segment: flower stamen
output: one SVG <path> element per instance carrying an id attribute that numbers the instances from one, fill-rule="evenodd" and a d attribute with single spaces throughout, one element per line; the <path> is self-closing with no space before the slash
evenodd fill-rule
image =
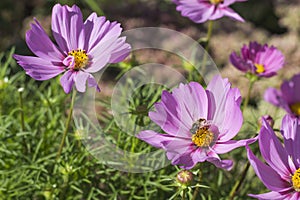
<path id="1" fill-rule="evenodd" d="M 290 107 L 291 111 L 298 116 L 300 116 L 300 102 L 296 102 L 298 103 L 291 104 Z"/>
<path id="2" fill-rule="evenodd" d="M 79 49 L 77 50 L 73 50 L 68 53 L 69 56 L 73 56 L 74 57 L 74 61 L 75 63 L 73 69 L 75 70 L 79 70 L 87 66 L 89 61 L 89 58 L 85 50 Z"/>
<path id="3" fill-rule="evenodd" d="M 260 64 L 254 64 L 256 68 L 256 73 L 260 74 L 264 72 L 265 72 L 265 68 L 264 65 Z"/>
<path id="4" fill-rule="evenodd" d="M 300 168 L 296 170 L 292 177 L 292 181 L 293 187 L 295 190 L 295 191 L 300 192 Z"/>
<path id="5" fill-rule="evenodd" d="M 213 144 L 214 138 L 214 134 L 213 132 L 209 130 L 210 126 L 208 122 L 204 119 L 200 119 L 195 123 L 194 123 L 191 130 L 189 131 L 193 134 L 192 137 L 192 141 L 196 146 L 201 147 L 207 147 L 211 145 L 212 142 Z"/>
<path id="6" fill-rule="evenodd" d="M 223 3 L 225 1 L 223 0 L 210 0 L 211 3 L 216 5 L 217 4 Z"/>

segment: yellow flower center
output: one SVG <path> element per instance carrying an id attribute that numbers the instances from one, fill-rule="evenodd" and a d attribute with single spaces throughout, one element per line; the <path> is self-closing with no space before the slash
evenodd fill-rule
<path id="1" fill-rule="evenodd" d="M 298 103 L 291 104 L 290 107 L 291 111 L 298 116 L 300 116 L 300 102 L 296 102 Z"/>
<path id="2" fill-rule="evenodd" d="M 265 68 L 264 65 L 260 64 L 254 64 L 256 68 L 256 73 L 260 74 L 264 72 L 265 72 Z"/>
<path id="3" fill-rule="evenodd" d="M 296 170 L 292 177 L 292 181 L 293 187 L 295 190 L 295 191 L 300 192 L 300 168 Z"/>
<path id="4" fill-rule="evenodd" d="M 213 132 L 209 131 L 209 127 L 207 126 L 203 126 L 205 127 L 200 127 L 192 136 L 192 141 L 196 146 L 201 147 L 208 147 L 214 140 L 214 136 Z"/>
<path id="5" fill-rule="evenodd" d="M 68 53 L 69 56 L 73 56 L 74 58 L 75 65 L 74 68 L 75 70 L 79 70 L 87 66 L 89 59 L 89 58 L 85 50 L 79 49 L 77 50 L 73 50 Z"/>
<path id="6" fill-rule="evenodd" d="M 209 1 L 213 4 L 217 4 L 222 3 L 225 1 L 223 0 L 211 0 Z"/>

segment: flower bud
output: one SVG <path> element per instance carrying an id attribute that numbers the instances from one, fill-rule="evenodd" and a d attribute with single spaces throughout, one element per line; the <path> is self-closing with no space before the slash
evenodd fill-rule
<path id="1" fill-rule="evenodd" d="M 191 184 L 193 180 L 193 176 L 192 172 L 191 172 L 187 170 L 183 170 L 178 173 L 176 178 L 177 182 L 181 184 L 182 185 L 186 185 L 186 186 Z"/>
<path id="2" fill-rule="evenodd" d="M 262 125 L 262 119 L 265 119 L 268 124 L 269 124 L 272 129 L 274 125 L 274 121 L 273 118 L 269 115 L 265 115 L 261 117 L 260 117 L 258 121 L 259 129 Z"/>

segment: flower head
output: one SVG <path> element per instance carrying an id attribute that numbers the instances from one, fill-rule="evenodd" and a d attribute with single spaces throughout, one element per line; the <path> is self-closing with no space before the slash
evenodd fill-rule
<path id="1" fill-rule="evenodd" d="M 248 46 L 244 45 L 241 50 L 241 55 L 237 55 L 234 51 L 230 56 L 230 60 L 233 65 L 234 66 L 241 71 L 250 73 L 255 75 L 259 77 L 270 77 L 276 75 L 276 72 L 283 67 L 284 63 L 284 57 L 282 53 L 278 49 L 273 46 L 269 47 L 267 44 L 263 45 L 259 44 L 256 42 L 250 42 Z"/>
<path id="2" fill-rule="evenodd" d="M 173 0 L 173 1 L 177 6 L 177 11 L 181 12 L 181 15 L 189 18 L 196 23 L 203 23 L 209 20 L 214 20 L 224 17 L 222 16 L 227 16 L 234 19 L 243 22 L 245 21 L 239 15 L 229 7 L 232 3 L 245 1 L 247 0 Z"/>
<path id="3" fill-rule="evenodd" d="M 241 127 L 243 120 L 242 113 L 240 109 L 241 97 L 239 90 L 230 88 L 231 85 L 227 79 L 223 79 L 219 76 L 215 76 L 209 84 L 206 90 L 198 83 L 194 82 L 187 84 L 180 84 L 179 88 L 174 89 L 172 93 L 165 91 L 162 92 L 161 102 L 155 104 L 156 111 L 149 113 L 149 117 L 167 134 L 163 134 L 150 130 L 146 130 L 139 133 L 137 137 L 155 147 L 164 149 L 167 153 L 168 160 L 171 160 L 173 165 L 180 165 L 182 168 L 189 169 L 193 168 L 197 163 L 207 161 L 212 163 L 221 168 L 231 169 L 233 162 L 230 160 L 221 160 L 218 154 L 224 154 L 238 147 L 245 145 L 250 140 L 244 140 L 236 141 L 231 139 L 237 134 Z"/>
<path id="4" fill-rule="evenodd" d="M 292 200 L 300 198 L 300 151 L 299 147 L 300 143 L 300 121 L 296 118 L 286 115 L 283 120 L 281 128 L 284 142 L 284 147 L 276 136 L 273 130 L 265 120 L 263 120 L 263 125 L 259 134 L 259 145 L 261 154 L 266 162 L 266 165 L 255 156 L 247 145 L 247 150 L 248 158 L 256 174 L 264 184 L 271 192 L 255 195 L 251 194 L 250 196 L 263 200 L 275 199 L 282 200 Z"/>
<path id="5" fill-rule="evenodd" d="M 280 90 L 274 89 L 276 88 L 271 88 L 267 89 L 264 95 L 264 99 L 274 105 L 278 107 L 280 107 L 284 109 L 290 114 L 296 117 L 300 117 L 300 74 L 298 74 L 291 78 L 293 79 L 284 82 L 281 86 Z"/>
<path id="6" fill-rule="evenodd" d="M 75 4 L 71 7 L 64 5 L 57 4 L 53 7 L 52 14 L 52 22 L 51 26 L 54 39 L 56 40 L 56 45 L 51 41 L 44 30 L 36 19 L 33 20 L 36 22 L 31 24 L 31 29 L 26 32 L 26 43 L 31 50 L 36 56 L 29 56 L 13 55 L 19 65 L 25 70 L 28 75 L 37 80 L 45 80 L 50 79 L 62 73 L 64 73 L 60 80 L 62 86 L 65 92 L 69 93 L 74 85 L 79 92 L 84 92 L 86 89 L 86 81 L 89 87 L 96 87 L 98 91 L 100 90 L 96 81 L 91 74 L 100 70 L 108 63 L 116 63 L 121 61 L 127 57 L 130 51 L 130 45 L 125 42 L 125 37 L 120 37 L 122 29 L 119 23 L 107 21 L 105 17 L 98 17 L 94 12 L 83 22 L 82 14 L 79 8 Z"/>

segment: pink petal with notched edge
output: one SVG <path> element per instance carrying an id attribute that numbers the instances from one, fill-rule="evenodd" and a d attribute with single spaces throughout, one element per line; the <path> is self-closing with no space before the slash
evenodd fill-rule
<path id="1" fill-rule="evenodd" d="M 138 135 L 137 133 L 136 137 L 144 141 L 157 148 L 163 148 L 163 146 L 162 142 L 170 141 L 175 138 L 174 137 L 167 134 L 161 134 L 151 130 L 147 130 L 145 131 L 141 131 Z"/>
<path id="2" fill-rule="evenodd" d="M 274 169 L 269 166 L 266 165 L 259 160 L 253 153 L 250 149 L 249 146 L 246 146 L 247 153 L 248 157 L 248 159 L 254 170 L 256 174 L 267 188 L 270 190 L 278 192 L 282 192 L 286 191 L 290 188 L 291 188 L 290 184 L 282 179 L 277 173 Z"/>
<path id="3" fill-rule="evenodd" d="M 77 50 L 79 46 L 79 37 L 83 28 L 83 19 L 82 14 L 79 8 L 75 5 L 71 7 L 65 5 L 63 6 L 59 4 L 57 4 L 53 7 L 52 14 L 52 24 L 51 22 L 53 35 L 60 48 L 65 52 L 63 53 L 67 53 L 72 50 Z"/>
<path id="4" fill-rule="evenodd" d="M 280 193 L 273 191 L 270 192 L 261 194 L 249 194 L 248 196 L 262 200 L 287 200 L 287 195 L 284 195 Z"/>
<path id="5" fill-rule="evenodd" d="M 72 71 L 68 70 L 70 71 L 66 71 L 60 79 L 60 82 L 64 90 L 64 92 L 68 94 L 71 91 L 74 84 L 74 75 L 75 75 Z"/>
<path id="6" fill-rule="evenodd" d="M 210 151 L 208 155 L 207 161 L 212 163 L 213 164 L 217 167 L 220 168 L 222 168 L 229 171 L 230 170 L 232 169 L 233 165 L 233 161 L 231 160 L 221 160 L 219 156 L 213 151 Z"/>
<path id="7" fill-rule="evenodd" d="M 37 56 L 41 58 L 46 60 L 60 62 L 64 57 L 64 56 L 53 43 L 50 39 L 49 37 L 36 19 L 34 19 L 36 24 L 32 23 L 31 25 L 31 29 L 26 32 L 26 42 L 31 51 Z"/>
<path id="8" fill-rule="evenodd" d="M 120 62 L 126 58 L 129 54 L 131 49 L 131 46 L 129 44 L 125 43 L 126 37 L 120 37 L 116 42 L 111 53 L 111 57 L 110 58 L 109 63 L 116 63 Z"/>
<path id="9" fill-rule="evenodd" d="M 162 101 L 158 103 L 155 104 L 156 111 L 154 112 L 149 112 L 149 115 L 150 119 L 160 126 L 163 130 L 171 135 L 175 136 L 179 136 L 185 138 L 189 138 L 191 137 L 191 133 L 189 133 L 190 126 L 189 121 L 187 122 L 181 120 L 182 114 L 186 112 L 184 107 L 180 107 L 179 103 L 175 98 L 175 97 L 168 92 L 167 91 L 163 91 L 162 96 Z"/>
<path id="10" fill-rule="evenodd" d="M 273 130 L 265 120 L 266 119 L 262 119 L 262 127 L 259 134 L 259 143 L 260 151 L 262 155 L 265 160 L 269 165 L 271 167 L 285 180 L 288 181 L 290 180 L 290 174 L 292 174 L 293 173 L 289 167 L 288 160 L 288 155 L 281 143 L 276 136 Z"/>
<path id="11" fill-rule="evenodd" d="M 227 153 L 239 147 L 244 146 L 248 144 L 250 144 L 256 141 L 258 139 L 256 138 L 252 138 L 250 139 L 241 140 L 235 141 L 237 140 L 231 140 L 224 142 L 217 142 L 213 147 L 214 151 L 218 154 L 222 154 Z"/>
<path id="12" fill-rule="evenodd" d="M 237 97 L 236 96 L 237 94 L 235 90 L 230 90 L 227 95 L 226 100 L 225 107 L 225 111 L 224 109 L 225 114 L 222 120 L 222 122 L 219 126 L 220 131 L 219 140 L 220 142 L 224 142 L 229 140 L 231 139 L 237 134 L 241 127 L 243 122 L 243 115 L 241 111 L 240 106 L 236 101 Z M 219 120 L 215 120 L 217 121 L 221 121 L 221 119 Z M 238 100 L 239 102 L 239 97 Z"/>
<path id="13" fill-rule="evenodd" d="M 233 10 L 231 8 L 227 7 L 225 8 L 223 8 L 222 11 L 223 15 L 231 18 L 241 22 L 245 22 L 245 20 L 238 14 Z"/>
<path id="14" fill-rule="evenodd" d="M 281 127 L 282 133 L 284 140 L 285 148 L 290 156 L 291 156 L 294 163 L 296 165 L 295 168 L 299 168 L 300 166 L 300 123 L 299 119 L 293 117 L 289 115 L 287 115 L 283 118 Z"/>
<path id="15" fill-rule="evenodd" d="M 14 59 L 16 59 L 18 64 L 25 70 L 28 75 L 37 80 L 47 80 L 52 78 L 62 73 L 65 69 L 62 65 L 62 64 L 57 63 L 53 63 L 51 62 L 38 57 L 29 56 L 13 55 Z M 53 64 L 57 64 L 57 66 L 55 65 Z"/>

